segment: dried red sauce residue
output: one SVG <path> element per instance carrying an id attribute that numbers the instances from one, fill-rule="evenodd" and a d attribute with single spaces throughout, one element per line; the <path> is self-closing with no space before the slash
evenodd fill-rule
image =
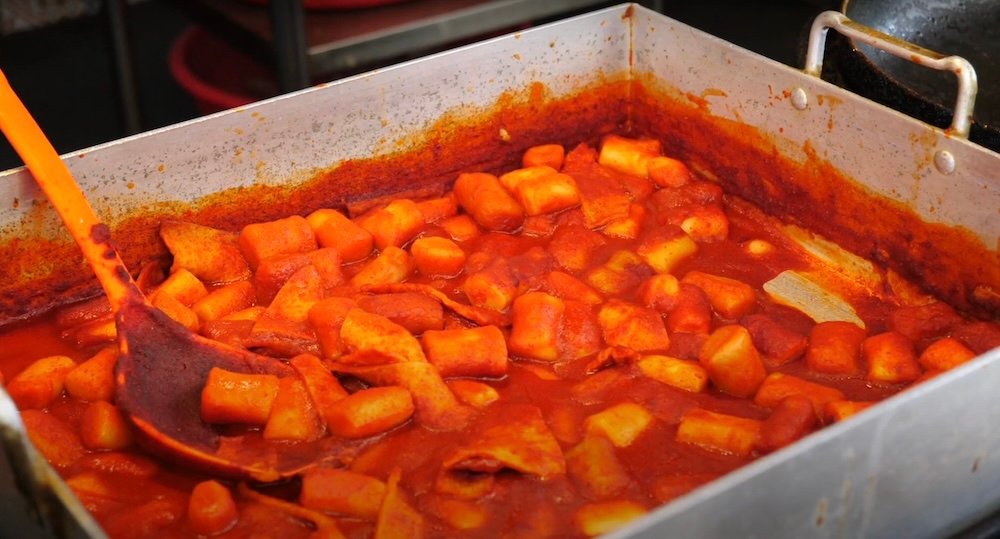
<path id="1" fill-rule="evenodd" d="M 807 162 L 796 164 L 778 153 L 772 140 L 749 126 L 708 116 L 706 96 L 685 95 L 694 106 L 671 97 L 641 77 L 634 83 L 610 80 L 565 99 L 547 99 L 545 86 L 537 82 L 521 92 L 505 94 L 491 109 L 472 115 L 444 115 L 429 131 L 414 138 L 414 149 L 394 155 L 344 162 L 296 188 L 263 186 L 228 190 L 205 199 L 195 207 L 158 204 L 116 225 L 116 242 L 130 268 L 166 253 L 155 232 L 160 221 L 165 215 L 236 231 L 251 218 L 266 221 L 288 215 L 293 207 L 302 216 L 320 207 L 363 209 L 394 194 L 427 195 L 442 191 L 462 171 L 496 171 L 515 162 L 523 149 L 538 143 L 558 142 L 570 147 L 614 130 L 660 138 L 666 151 L 714 172 L 728 191 L 746 198 L 772 213 L 829 237 L 851 251 L 892 268 L 960 308 L 993 318 L 1000 312 L 1000 263 L 968 264 L 968 260 L 997 261 L 998 255 L 966 231 L 922 222 L 911 210 L 885 199 L 874 198 L 807 147 Z M 78 299 L 99 293 L 95 283 L 82 277 L 90 272 L 78 264 L 55 266 L 51 261 L 80 259 L 76 247 L 69 243 L 11 237 L 0 244 L 0 258 L 19 262 L 0 266 L 0 321 L 27 317 L 68 299 Z M 515 137 L 506 143 L 498 135 L 501 127 Z"/>
<path id="2" fill-rule="evenodd" d="M 249 222 L 281 218 L 293 213 L 305 215 L 321 207 L 364 209 L 393 195 L 426 196 L 443 191 L 463 171 L 498 171 L 517 162 L 525 149 L 533 145 L 554 142 L 570 146 L 582 141 L 596 141 L 601 135 L 614 131 L 622 131 L 627 122 L 628 83 L 609 75 L 598 85 L 561 99 L 547 98 L 545 85 L 536 82 L 523 91 L 506 93 L 488 110 L 444 115 L 426 132 L 414 135 L 409 150 L 390 155 L 342 162 L 303 184 L 292 187 L 262 186 L 230 189 L 208 197 L 193 207 L 152 202 L 139 212 L 113 225 L 115 243 L 129 268 L 138 268 L 141 262 L 163 257 L 167 251 L 156 233 L 161 220 L 168 217 L 236 231 Z M 32 316 L 65 302 L 90 297 L 101 292 L 75 245 L 67 235 L 63 241 L 16 237 L 0 239 L 0 259 L 18 262 L 0 264 L 0 325 Z M 501 126 L 514 137 L 510 142 L 503 142 L 498 135 Z M 76 261 L 80 263 L 55 265 L 52 261 Z"/>
<path id="3" fill-rule="evenodd" d="M 773 215 L 819 233 L 858 255 L 891 268 L 959 308 L 993 319 L 1000 317 L 1000 255 L 992 251 L 969 231 L 921 221 L 913 211 L 888 199 L 874 197 L 855 181 L 846 177 L 818 155 L 811 144 L 804 148 L 807 158 L 804 163 L 796 163 L 780 154 L 771 138 L 749 126 L 703 114 L 701 108 L 668 96 L 647 81 L 636 83 L 633 89 L 631 120 L 634 134 L 657 137 L 662 141 L 665 153 L 676 156 L 716 175 L 727 192 L 745 198 Z"/>

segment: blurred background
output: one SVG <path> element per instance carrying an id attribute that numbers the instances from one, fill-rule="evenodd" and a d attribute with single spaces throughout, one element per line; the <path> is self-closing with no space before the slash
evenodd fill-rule
<path id="1" fill-rule="evenodd" d="M 0 5 L 0 68 L 62 154 L 257 100 L 319 82 L 333 80 L 452 47 L 619 3 L 593 0 L 300 0 L 279 0 L 272 5 L 265 0 L 1 0 Z M 646 6 L 786 64 L 801 67 L 806 29 L 817 12 L 838 6 L 836 0 L 665 0 L 641 2 Z M 0 170 L 20 166 L 21 162 L 4 140 L 0 144 Z"/>

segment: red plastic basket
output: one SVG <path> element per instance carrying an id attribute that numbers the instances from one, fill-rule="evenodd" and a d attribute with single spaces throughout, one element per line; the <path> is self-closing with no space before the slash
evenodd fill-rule
<path id="1" fill-rule="evenodd" d="M 252 58 L 228 45 L 225 41 L 196 25 L 188 29 L 174 42 L 169 55 L 169 67 L 172 75 L 179 85 L 193 97 L 200 112 L 206 114 L 240 106 L 277 94 L 276 80 L 272 71 Z"/>

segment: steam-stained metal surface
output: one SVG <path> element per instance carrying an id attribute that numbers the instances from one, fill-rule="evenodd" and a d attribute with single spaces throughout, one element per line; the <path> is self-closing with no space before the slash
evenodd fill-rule
<path id="1" fill-rule="evenodd" d="M 556 96 L 630 68 L 635 76 L 651 74 L 678 97 L 691 96 L 710 114 L 748 124 L 772 136 L 776 148 L 794 160 L 805 161 L 811 152 L 873 191 L 911 207 L 925 220 L 964 227 L 995 251 L 1000 230 L 998 177 L 1000 156 L 793 70 L 637 6 L 621 6 L 170 128 L 85 151 L 66 157 L 106 220 L 151 200 L 191 200 L 230 186 L 299 181 L 342 160 L 391 152 L 445 112 L 490 105 L 505 91 L 540 81 Z M 619 537 L 711 536 L 728 537 L 861 537 L 934 536 L 951 532 L 1000 505 L 1000 432 L 1000 411 L 991 392 L 1000 385 L 1000 351 L 996 350 L 975 361 L 902 393 L 848 421 L 835 425 L 716 481 L 656 511 L 615 535 Z M 25 172 L 0 174 L 1 225 L 4 236 L 37 229 L 33 182 Z M 934 165 L 938 151 L 947 151 L 954 157 L 954 171 L 947 175 Z M 62 234 L 53 219 L 40 232 Z"/>
<path id="2" fill-rule="evenodd" d="M 224 189 L 262 184 L 297 184 L 345 160 L 376 156 L 404 150 L 446 112 L 483 110 L 494 104 L 504 92 L 526 88 L 533 82 L 544 81 L 552 96 L 560 96 L 628 70 L 629 22 L 615 8 L 559 26 L 551 26 L 488 41 L 376 71 L 65 155 L 64 159 L 104 221 L 112 223 L 150 201 L 190 202 Z M 25 170 L 12 170 L 0 174 L 0 240 L 11 237 L 26 229 L 44 237 L 61 237 L 64 233 L 52 212 L 35 210 L 44 199 Z"/>
<path id="3" fill-rule="evenodd" d="M 706 111 L 712 115 L 745 123 L 771 134 L 784 155 L 804 162 L 806 144 L 841 172 L 865 185 L 873 193 L 895 200 L 914 210 L 924 221 L 963 227 L 973 232 L 995 252 L 1000 236 L 1000 190 L 996 170 L 1000 155 L 962 139 L 946 136 L 942 131 L 788 67 L 651 12 L 637 9 L 634 18 L 635 73 L 651 72 L 682 96 L 691 94 L 704 100 Z M 935 155 L 943 150 L 954 156 L 955 172 L 946 175 L 935 166 Z M 806 106 L 800 110 L 793 101 L 798 94 Z"/>

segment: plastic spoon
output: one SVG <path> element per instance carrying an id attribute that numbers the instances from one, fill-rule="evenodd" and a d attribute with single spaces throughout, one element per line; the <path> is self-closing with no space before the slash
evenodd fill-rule
<path id="1" fill-rule="evenodd" d="M 116 369 L 116 403 L 136 427 L 141 443 L 154 452 L 198 469 L 228 476 L 272 481 L 291 476 L 321 461 L 336 460 L 351 451 L 351 446 L 340 440 L 329 437 L 311 443 L 283 444 L 280 449 L 252 433 L 225 437 L 200 419 L 200 394 L 210 369 L 217 366 L 233 372 L 290 375 L 291 368 L 277 360 L 230 347 L 194 334 L 151 305 L 140 291 L 111 242 L 110 230 L 95 214 L 69 170 L 9 84 L 4 74 L 0 71 L 0 128 L 29 169 L 80 248 L 111 303 L 115 316 L 120 354 Z"/>

